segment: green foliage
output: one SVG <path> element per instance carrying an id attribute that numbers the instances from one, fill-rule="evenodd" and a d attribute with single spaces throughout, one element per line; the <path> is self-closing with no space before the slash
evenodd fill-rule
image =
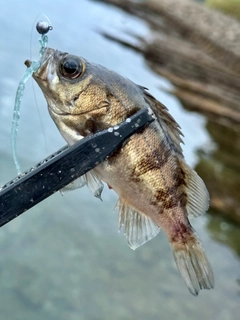
<path id="1" fill-rule="evenodd" d="M 206 0 L 206 4 L 210 7 L 214 8 L 223 12 L 229 15 L 231 15 L 239 19 L 240 19 L 240 0 Z"/>

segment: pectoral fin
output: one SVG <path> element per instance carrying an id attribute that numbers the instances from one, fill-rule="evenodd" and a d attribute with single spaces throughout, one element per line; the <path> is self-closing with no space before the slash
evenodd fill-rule
<path id="1" fill-rule="evenodd" d="M 85 175 L 83 175 L 66 186 L 64 188 L 60 189 L 61 194 L 64 195 L 64 193 L 83 187 L 86 183 Z"/>
<path id="2" fill-rule="evenodd" d="M 119 230 L 124 226 L 124 233 L 126 236 L 130 248 L 134 250 L 145 243 L 150 240 L 158 234 L 160 230 L 156 224 L 149 218 L 146 215 L 135 210 L 129 206 L 123 201 L 120 199 L 117 205 L 119 209 Z"/>
<path id="3" fill-rule="evenodd" d="M 104 186 L 102 182 L 96 173 L 92 170 L 75 180 L 71 183 L 66 186 L 60 190 L 61 194 L 83 187 L 85 185 L 87 185 L 89 189 L 93 194 L 94 196 L 99 198 L 101 201 L 101 194 L 103 190 Z"/>
<path id="4" fill-rule="evenodd" d="M 104 186 L 102 182 L 97 174 L 93 169 L 85 174 L 86 184 L 91 192 L 93 193 L 93 195 L 101 200 L 101 196 Z"/>

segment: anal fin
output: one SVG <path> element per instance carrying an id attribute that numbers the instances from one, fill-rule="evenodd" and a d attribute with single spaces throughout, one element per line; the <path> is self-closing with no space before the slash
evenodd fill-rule
<path id="1" fill-rule="evenodd" d="M 158 226 L 153 222 L 151 218 L 147 217 L 146 215 L 135 210 L 126 204 L 123 200 L 119 199 L 117 206 L 119 210 L 119 230 L 124 226 L 124 233 L 128 242 L 129 247 L 134 250 L 145 243 L 150 240 L 158 234 L 160 230 Z"/>

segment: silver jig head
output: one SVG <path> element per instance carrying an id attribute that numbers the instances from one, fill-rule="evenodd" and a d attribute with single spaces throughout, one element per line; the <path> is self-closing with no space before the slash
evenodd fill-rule
<path id="1" fill-rule="evenodd" d="M 53 29 L 54 28 L 50 25 L 49 24 L 48 22 L 39 21 L 36 26 L 36 28 L 39 34 L 43 34 L 41 35 L 48 33 L 48 31 Z"/>

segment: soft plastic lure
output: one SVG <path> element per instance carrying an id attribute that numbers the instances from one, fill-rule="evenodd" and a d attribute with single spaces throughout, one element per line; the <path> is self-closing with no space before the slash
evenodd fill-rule
<path id="1" fill-rule="evenodd" d="M 14 162 L 17 170 L 18 174 L 21 174 L 21 171 L 18 159 L 17 160 L 16 147 L 17 133 L 18 131 L 20 115 L 20 108 L 24 92 L 26 82 L 32 75 L 35 72 L 39 69 L 40 65 L 40 61 L 44 51 L 47 46 L 48 42 L 48 38 L 46 34 L 47 34 L 49 30 L 52 30 L 52 26 L 47 22 L 43 22 L 41 21 L 37 23 L 36 28 L 41 36 L 39 40 L 40 49 L 39 50 L 39 61 L 33 61 L 31 65 L 27 68 L 24 74 L 19 83 L 18 88 L 16 94 L 14 108 L 12 124 L 11 137 L 11 145 Z"/>

